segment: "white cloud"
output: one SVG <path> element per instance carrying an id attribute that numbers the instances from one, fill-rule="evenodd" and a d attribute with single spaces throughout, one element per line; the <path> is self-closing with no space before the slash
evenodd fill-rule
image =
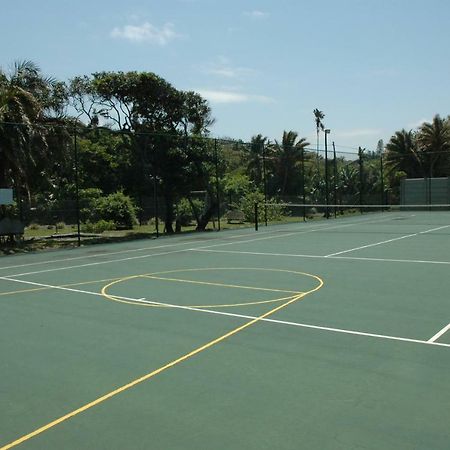
<path id="1" fill-rule="evenodd" d="M 248 68 L 242 67 L 236 67 L 232 65 L 230 60 L 223 56 L 218 56 L 214 62 L 206 64 L 202 67 L 202 71 L 207 74 L 230 79 L 240 79 L 246 76 L 253 74 L 254 72 L 253 70 Z"/>
<path id="2" fill-rule="evenodd" d="M 254 10 L 252 11 L 245 11 L 244 14 L 246 16 L 257 20 L 266 19 L 269 15 L 268 13 L 258 10 Z"/>
<path id="3" fill-rule="evenodd" d="M 136 43 L 143 43 L 145 42 L 161 46 L 164 46 L 179 36 L 174 30 L 172 23 L 166 23 L 160 28 L 157 27 L 147 22 L 146 22 L 141 25 L 126 25 L 121 28 L 119 27 L 114 28 L 110 33 L 111 37 L 115 38 L 124 39 Z"/>
<path id="4" fill-rule="evenodd" d="M 199 89 L 195 91 L 197 92 L 208 100 L 214 103 L 228 104 L 229 103 L 246 103 L 250 102 L 265 103 L 270 103 L 274 100 L 266 96 L 248 94 L 226 90 L 217 90 Z"/>

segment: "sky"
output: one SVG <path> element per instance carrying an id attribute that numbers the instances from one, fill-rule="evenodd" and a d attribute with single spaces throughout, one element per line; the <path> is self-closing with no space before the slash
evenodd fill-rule
<path id="1" fill-rule="evenodd" d="M 196 91 L 209 101 L 215 122 L 211 129 L 211 136 L 250 140 L 256 133 L 280 141 L 284 131 L 294 130 L 316 147 L 316 131 L 313 112 L 316 108 L 325 113 L 324 124 L 330 131 L 328 142 L 334 141 L 338 151 L 354 152 L 359 146 L 374 151 L 380 138 L 386 143 L 396 130 L 417 128 L 423 121 L 431 121 L 434 115 L 450 115 L 450 2 L 446 0 L 330 0 L 315 1 L 293 0 L 119 0 L 72 1 L 64 0 L 25 0 L 12 2 L 1 0 L 0 68 L 9 71 L 15 61 L 30 60 L 36 63 L 45 75 L 66 81 L 77 75 L 89 75 L 98 71 L 145 71 L 157 73 L 178 89 Z M 322 133 L 319 146 L 325 145 Z"/>

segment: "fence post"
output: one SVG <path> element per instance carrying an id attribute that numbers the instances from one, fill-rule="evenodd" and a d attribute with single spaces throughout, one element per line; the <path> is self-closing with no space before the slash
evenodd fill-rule
<path id="1" fill-rule="evenodd" d="M 302 178 L 301 176 L 302 184 L 302 194 L 303 212 L 302 210 L 303 216 L 303 220 L 305 223 L 306 219 L 306 198 L 305 177 L 305 156 L 304 154 L 305 150 L 303 146 L 302 149 L 301 158 L 301 162 Z"/>
<path id="2" fill-rule="evenodd" d="M 380 173 L 381 191 L 381 205 L 384 206 L 385 200 L 384 196 L 385 198 L 384 191 L 385 193 L 384 180 L 384 175 L 383 160 L 383 156 L 384 155 L 380 154 Z M 385 208 L 382 208 L 382 212 L 383 210 Z"/>
<path id="3" fill-rule="evenodd" d="M 74 151 L 75 173 L 75 181 L 76 203 L 76 210 L 77 232 L 77 246 L 81 246 L 80 223 L 80 213 L 79 190 L 79 176 L 78 157 L 77 134 L 77 125 L 75 121 L 74 128 Z"/>
<path id="4" fill-rule="evenodd" d="M 157 172 L 156 159 L 157 161 L 156 154 L 156 147 L 154 144 L 153 147 L 153 153 L 152 157 L 153 163 L 153 180 L 154 202 L 154 210 L 155 222 L 156 236 L 158 239 L 159 235 L 159 214 L 158 191 Z M 156 145 L 157 145 L 158 141 L 158 140 L 159 139 L 155 138 Z"/>
<path id="5" fill-rule="evenodd" d="M 264 200 L 264 214 L 265 226 L 269 225 L 268 224 L 267 211 L 267 191 L 266 170 L 266 163 L 265 146 L 264 142 L 260 145 L 262 145 L 262 153 L 263 173 L 263 180 Z"/>
<path id="6" fill-rule="evenodd" d="M 358 149 L 359 163 L 359 178 L 360 184 L 359 195 L 359 202 L 362 207 L 363 204 L 363 198 L 364 200 L 363 192 L 364 188 L 363 167 L 363 150 L 360 146 Z M 360 211 L 362 214 L 363 210 L 361 206 Z"/>
<path id="7" fill-rule="evenodd" d="M 217 213 L 218 229 L 219 232 L 221 229 L 220 214 L 221 216 L 220 207 L 220 194 L 219 190 L 220 186 L 219 180 L 218 165 L 218 156 L 217 137 L 214 141 L 215 156 L 215 160 L 216 190 Z"/>
<path id="8" fill-rule="evenodd" d="M 336 219 L 337 215 L 337 206 L 336 208 L 337 202 L 337 165 L 336 154 L 335 143 L 333 140 L 332 144 L 333 148 L 333 158 L 334 178 L 333 182 L 334 194 L 334 216 Z"/>

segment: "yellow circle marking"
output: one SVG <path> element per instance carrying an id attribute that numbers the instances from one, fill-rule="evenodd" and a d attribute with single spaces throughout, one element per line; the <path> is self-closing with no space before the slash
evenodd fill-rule
<path id="1" fill-rule="evenodd" d="M 0 448 L 0 450 L 8 450 L 31 439 L 68 420 L 134 387 L 192 358 L 198 354 L 213 347 L 279 311 L 300 300 L 308 294 L 318 291 L 324 284 L 322 279 L 316 275 L 304 274 L 317 280 L 319 283 L 316 287 L 308 291 L 292 297 L 291 299 L 279 305 L 259 316 L 206 343 L 152 371 L 121 386 L 66 414 L 49 423 L 38 428 L 31 432 Z"/>
<path id="2" fill-rule="evenodd" d="M 321 285 L 322 281 L 318 276 L 302 272 L 283 269 L 252 268 L 244 267 L 231 267 L 225 268 L 221 267 L 219 268 L 210 268 L 180 269 L 130 276 L 115 280 L 103 287 L 101 291 L 102 295 L 107 299 L 121 303 L 129 304 L 138 306 L 167 308 L 180 305 L 170 305 L 143 303 L 122 298 L 108 293 L 107 291 L 114 285 L 137 278 L 145 278 L 169 281 L 174 282 L 180 282 L 240 289 L 248 289 L 260 291 L 283 292 L 293 294 L 288 296 L 268 300 L 223 304 L 182 305 L 192 308 L 218 308 L 259 305 L 264 304 L 286 301 L 296 298 L 302 297 L 312 292 L 311 290 L 305 292 L 259 287 L 218 283 L 158 276 L 161 275 L 183 272 L 189 272 L 227 270 L 247 270 L 288 273 L 314 278 Z"/>

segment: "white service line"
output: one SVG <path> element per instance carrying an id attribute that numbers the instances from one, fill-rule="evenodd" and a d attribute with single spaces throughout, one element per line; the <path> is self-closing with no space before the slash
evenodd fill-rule
<path id="1" fill-rule="evenodd" d="M 306 227 L 315 225 L 315 229 L 308 228 L 304 230 L 294 231 L 290 233 L 280 233 L 276 230 L 258 231 L 258 237 L 243 241 L 231 242 L 225 242 L 214 244 L 214 246 L 227 245 L 231 245 L 235 243 L 245 243 L 269 239 L 279 238 L 296 234 L 310 233 L 330 229 L 347 227 L 357 225 L 361 223 L 376 223 L 394 219 L 396 217 L 390 217 L 377 220 L 370 220 L 371 218 L 360 220 L 354 222 L 331 226 L 327 223 L 321 224 L 316 224 L 308 223 L 304 224 Z M 66 258 L 48 260 L 22 264 L 18 264 L 11 266 L 0 267 L 0 270 L 14 269 L 22 267 L 34 266 L 38 266 L 46 264 L 53 264 L 62 262 L 73 261 L 80 259 L 87 259 L 114 255 L 118 255 L 124 253 L 130 253 L 180 246 L 190 245 L 194 242 L 204 242 L 204 239 L 194 239 L 183 242 L 177 242 L 169 244 L 138 248 L 136 249 L 120 250 L 116 252 L 100 253 L 96 253 L 92 255 L 85 255 Z M 230 236 L 221 235 L 219 240 L 228 241 L 249 236 L 249 232 Z M 84 267 L 84 265 L 78 266 L 71 266 L 68 268 Z M 28 274 L 41 273 L 39 272 L 31 272 Z M 63 268 L 53 269 L 56 270 L 63 270 Z M 120 259 L 111 262 L 120 261 L 124 260 Z M 17 274 L 7 276 L 20 276 Z M 142 258 L 142 256 L 138 256 L 135 258 Z M 271 235 L 262 237 L 261 235 Z M 129 257 L 127 260 L 134 258 Z"/>
<path id="2" fill-rule="evenodd" d="M 211 248 L 219 246 L 224 246 L 245 243 L 249 243 L 262 240 L 281 238 L 297 234 L 302 234 L 316 232 L 326 229 L 326 230 L 347 227 L 357 225 L 363 222 L 368 222 L 368 220 L 360 220 L 355 222 L 331 226 L 325 225 L 321 227 L 287 233 L 281 233 L 274 231 L 261 232 L 259 235 L 264 234 L 269 234 L 269 236 L 258 237 L 249 239 L 228 242 L 231 239 L 249 236 L 245 234 L 236 235 L 232 237 L 220 238 L 220 240 L 227 240 L 227 242 L 222 242 L 208 245 L 165 252 L 137 256 L 133 256 L 112 260 L 104 261 L 54 268 L 45 269 L 36 271 L 12 274 L 8 274 L 9 277 L 15 277 L 32 275 L 51 272 L 78 268 L 95 266 L 127 261 L 138 259 L 150 258 L 156 256 L 161 256 L 171 254 Z M 192 240 L 188 242 L 169 244 L 166 246 L 149 247 L 148 250 L 170 247 L 180 245 L 187 245 L 192 244 Z M 382 218 L 381 220 L 372 221 L 369 223 L 374 223 L 387 220 Z M 96 256 L 108 256 L 104 254 L 97 254 Z M 205 242 L 200 239 L 193 242 Z M 139 251 L 139 249 L 127 251 Z M 57 259 L 51 262 L 58 262 Z M 51 261 L 47 261 L 43 263 L 48 263 Z M 86 257 L 94 257 L 90 255 Z M 37 263 L 30 263 L 33 265 Z M 17 266 L 10 266 L 10 268 Z"/>
<path id="3" fill-rule="evenodd" d="M 328 258 L 331 257 L 347 253 L 354 251 L 363 249 L 380 245 L 391 242 L 396 241 L 415 236 L 417 236 L 417 233 L 413 233 L 415 234 L 406 235 L 399 237 L 370 244 L 353 248 L 346 250 L 326 255 L 324 257 Z"/>
<path id="4" fill-rule="evenodd" d="M 363 332 L 359 331 L 314 325 L 266 318 L 264 318 L 259 321 L 269 323 L 306 328 L 330 332 L 353 335 L 380 339 L 389 340 L 450 348 L 450 344 L 440 343 L 429 340 L 427 341 L 416 339 L 372 333 Z M 177 309 L 186 310 L 224 316 L 253 320 L 259 317 L 240 314 L 194 307 L 177 305 L 147 300 L 142 298 L 138 299 L 120 296 L 113 296 L 122 300 Z M 47 288 L 91 295 L 105 298 L 101 293 L 60 286 L 51 285 L 23 280 L 19 280 L 7 277 L 0 277 L 0 279 L 19 283 Z"/>
<path id="5" fill-rule="evenodd" d="M 450 265 L 450 261 L 415 260 L 401 259 L 378 258 L 362 257 L 340 256 L 326 256 L 322 255 L 300 254 L 295 254 L 264 252 L 256 252 L 232 250 L 213 250 L 202 248 L 197 249 L 193 248 L 190 251 L 218 253 L 224 253 L 248 255 L 276 257 L 310 258 L 321 259 L 330 259 L 353 260 L 364 261 L 387 262 L 412 263 L 446 265 Z"/>
<path id="6" fill-rule="evenodd" d="M 434 228 L 416 233 L 410 234 L 395 238 L 374 243 L 342 251 L 326 255 L 324 257 L 331 257 L 347 253 L 354 251 L 372 247 L 392 242 L 428 233 L 449 227 L 450 225 L 446 225 L 440 227 Z"/>
<path id="7" fill-rule="evenodd" d="M 133 260 L 167 255 L 176 253 L 187 252 L 190 250 L 188 249 L 179 249 L 181 250 L 176 250 L 164 252 L 150 254 L 130 257 L 106 261 L 102 261 L 77 265 L 46 269 L 36 271 L 7 275 L 7 277 L 0 277 L 0 279 L 10 277 L 15 277 L 32 275 L 51 272 L 73 269 L 80 268 L 109 264 Z"/>
<path id="8" fill-rule="evenodd" d="M 450 227 L 450 225 L 447 225 L 439 227 L 424 231 L 418 233 L 421 234 L 425 234 L 429 233 L 443 229 Z"/>
<path id="9" fill-rule="evenodd" d="M 428 342 L 433 343 L 449 330 L 450 330 L 450 322 L 448 325 L 443 328 L 437 333 L 426 342 Z"/>

